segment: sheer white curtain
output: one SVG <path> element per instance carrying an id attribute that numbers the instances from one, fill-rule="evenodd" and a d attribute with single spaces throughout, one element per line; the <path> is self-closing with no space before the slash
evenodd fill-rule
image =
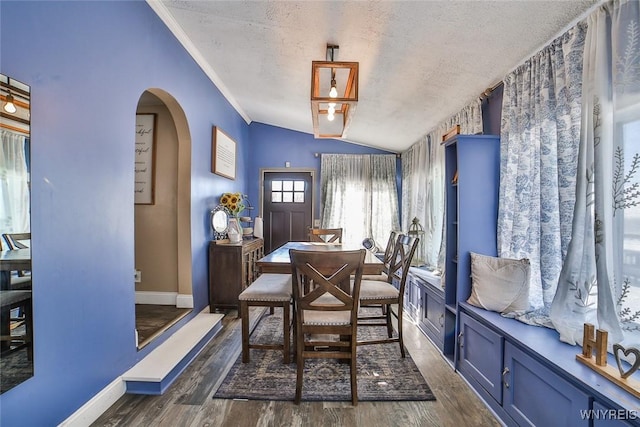
<path id="1" fill-rule="evenodd" d="M 613 1 L 601 7 L 588 18 L 588 28 L 585 46 L 582 115 L 577 197 L 573 222 L 573 234 L 551 310 L 551 318 L 563 341 L 573 344 L 582 342 L 583 322 L 590 322 L 609 332 L 609 345 L 623 341 L 623 345 L 640 347 L 640 195 L 640 50 L 640 4 L 636 1 Z"/>
<path id="2" fill-rule="evenodd" d="M 402 229 L 407 232 L 413 218 L 418 218 L 425 231 L 425 237 L 422 243 L 427 269 L 443 271 L 444 266 L 444 246 L 445 192 L 444 172 L 445 174 L 444 148 L 441 144 L 442 136 L 455 125 L 460 124 L 462 134 L 473 134 L 482 132 L 482 121 L 481 102 L 478 98 L 459 112 L 440 124 L 428 135 L 413 145 L 402 154 Z"/>
<path id="3" fill-rule="evenodd" d="M 549 324 L 548 310 L 555 293 L 562 263 L 571 235 L 571 223 L 575 201 L 576 169 L 580 129 L 582 57 L 586 27 L 582 22 L 571 29 L 507 76 L 504 83 L 501 131 L 501 156 L 498 225 L 498 256 L 509 258 L 529 258 L 531 263 L 530 303 L 533 310 L 519 319 L 529 323 Z"/>
<path id="4" fill-rule="evenodd" d="M 19 134 L 5 130 L 0 130 L 0 139 L 1 143 L 0 152 L 0 233 L 29 232 L 29 199 L 28 176 L 25 151 L 25 137 Z"/>
<path id="5" fill-rule="evenodd" d="M 391 230 L 398 229 L 398 208 L 395 159 L 395 155 L 357 155 L 323 154 L 321 158 L 321 168 L 322 228 L 343 228 L 343 243 L 360 245 L 365 238 L 371 237 L 383 247 L 387 241 Z"/>

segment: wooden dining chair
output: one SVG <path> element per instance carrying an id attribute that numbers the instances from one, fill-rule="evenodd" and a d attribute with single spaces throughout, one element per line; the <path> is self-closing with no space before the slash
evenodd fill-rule
<path id="1" fill-rule="evenodd" d="M 297 374 L 296 383 L 295 404 L 300 403 L 302 392 L 304 365 L 305 360 L 311 358 L 323 358 L 350 359 L 350 378 L 352 405 L 357 406 L 357 369 L 356 365 L 358 300 L 365 254 L 365 250 L 326 252 L 292 250 L 290 252 L 294 306 Z M 350 275 L 354 275 L 353 286 L 350 286 Z M 315 284 L 313 288 L 306 285 L 311 281 Z"/>
<path id="2" fill-rule="evenodd" d="M 2 235 L 8 246 L 12 250 L 22 249 L 26 249 L 30 247 L 31 233 L 3 233 Z"/>
<path id="3" fill-rule="evenodd" d="M 363 280 L 378 280 L 386 282 L 388 281 L 388 275 L 389 267 L 395 246 L 397 238 L 399 235 L 399 231 L 391 231 L 384 254 L 382 259 L 384 267 L 382 273 L 377 275 L 363 275 Z"/>
<path id="4" fill-rule="evenodd" d="M 343 229 L 341 228 L 324 229 L 316 228 L 309 228 L 309 241 L 313 242 L 336 243 L 342 243 L 342 239 Z"/>
<path id="5" fill-rule="evenodd" d="M 372 314 L 358 316 L 358 326 L 372 326 L 376 327 L 385 326 L 387 330 L 387 338 L 374 340 L 358 341 L 358 345 L 382 344 L 398 342 L 402 358 L 406 357 L 405 349 L 403 341 L 403 302 L 406 282 L 411 262 L 419 242 L 419 238 L 410 237 L 401 233 L 397 239 L 389 264 L 388 278 L 386 282 L 378 280 L 361 280 L 360 299 L 360 307 L 382 306 L 384 312 L 380 315 Z M 393 337 L 393 331 L 392 314 L 397 320 L 398 337 Z M 391 305 L 398 305 L 397 314 L 391 309 Z"/>

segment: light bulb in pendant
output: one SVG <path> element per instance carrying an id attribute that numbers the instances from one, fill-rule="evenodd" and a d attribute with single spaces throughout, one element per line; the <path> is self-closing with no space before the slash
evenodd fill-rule
<path id="1" fill-rule="evenodd" d="M 6 99 L 6 102 L 3 108 L 6 112 L 11 114 L 16 113 L 17 109 L 14 103 L 14 99 L 12 95 L 8 94 L 5 99 Z"/>
<path id="2" fill-rule="evenodd" d="M 334 98 L 336 98 L 338 94 L 337 92 L 336 85 L 336 81 L 337 80 L 333 79 L 331 81 L 331 88 L 329 93 L 329 97 Z"/>

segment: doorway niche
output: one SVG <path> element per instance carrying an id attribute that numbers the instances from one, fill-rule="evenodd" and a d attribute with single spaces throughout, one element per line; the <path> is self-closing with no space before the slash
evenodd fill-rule
<path id="1" fill-rule="evenodd" d="M 144 347 L 189 313 L 193 307 L 190 228 L 190 201 L 191 141 L 184 112 L 175 99 L 165 91 L 158 89 L 147 89 L 139 99 L 136 114 L 151 114 L 155 116 L 154 130 L 152 186 L 153 194 L 151 203 L 134 204 L 135 237 L 135 275 L 136 336 L 139 350 Z"/>

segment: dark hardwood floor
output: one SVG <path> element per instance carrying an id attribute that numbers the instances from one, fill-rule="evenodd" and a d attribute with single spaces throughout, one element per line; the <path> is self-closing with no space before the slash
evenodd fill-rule
<path id="1" fill-rule="evenodd" d="M 176 308 L 175 306 L 142 304 L 136 304 L 135 308 L 136 322 L 136 329 L 138 332 L 138 348 L 142 348 L 150 342 L 157 336 L 177 322 L 192 310 L 187 308 Z"/>
<path id="2" fill-rule="evenodd" d="M 442 427 L 495 426 L 501 425 L 468 386 L 417 328 L 408 321 L 405 322 L 405 343 L 408 351 L 436 396 L 437 401 L 415 402 L 359 402 L 355 408 L 348 402 L 306 402 L 296 405 L 291 401 L 255 401 L 212 399 L 213 394 L 240 353 L 241 344 L 240 321 L 235 312 L 230 312 L 223 318 L 223 328 L 162 396 L 124 395 L 95 422 L 92 426 L 244 426 L 248 427 L 259 426 L 434 426 Z M 254 310 L 251 316 L 252 320 L 258 317 Z"/>

